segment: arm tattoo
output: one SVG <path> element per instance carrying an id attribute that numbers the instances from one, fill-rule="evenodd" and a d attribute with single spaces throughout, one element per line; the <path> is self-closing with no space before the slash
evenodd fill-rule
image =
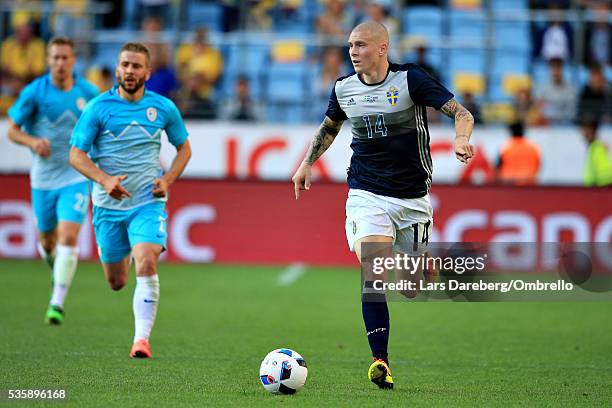
<path id="1" fill-rule="evenodd" d="M 474 123 L 474 119 L 472 115 L 465 107 L 460 104 L 453 98 L 444 104 L 440 110 L 443 113 L 447 116 L 455 119 L 455 127 L 457 132 L 457 136 L 466 136 L 469 138 L 472 132 L 473 127 Z"/>
<path id="2" fill-rule="evenodd" d="M 454 119 L 457 112 L 459 104 L 457 102 L 454 98 L 452 98 L 442 106 L 440 110 L 443 113 L 447 116 Z"/>
<path id="3" fill-rule="evenodd" d="M 442 106 L 441 111 L 443 113 L 447 116 L 451 118 L 458 119 L 473 119 L 471 114 L 464 106 L 459 103 L 452 97 L 447 103 Z"/>
<path id="4" fill-rule="evenodd" d="M 342 121 L 338 122 L 334 121 L 327 117 L 326 117 L 320 126 L 311 143 L 305 159 L 306 163 L 313 164 L 330 146 L 339 132 L 343 122 Z"/>

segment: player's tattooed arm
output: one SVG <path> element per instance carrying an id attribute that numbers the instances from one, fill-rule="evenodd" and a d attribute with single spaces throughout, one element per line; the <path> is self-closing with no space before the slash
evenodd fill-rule
<path id="1" fill-rule="evenodd" d="M 304 162 L 311 165 L 330 147 L 341 128 L 343 121 L 338 122 L 333 120 L 326 116 L 314 137 L 304 160 Z"/>
<path id="2" fill-rule="evenodd" d="M 462 105 L 452 98 L 441 107 L 440 111 L 449 117 L 455 119 L 455 128 L 456 132 L 455 143 L 454 141 L 456 158 L 462 162 L 467 163 L 474 154 L 474 147 L 468 143 L 473 130 L 474 124 L 474 119 L 471 113 Z"/>
<path id="3" fill-rule="evenodd" d="M 474 119 L 471 113 L 462 105 L 453 98 L 443 105 L 440 111 L 449 117 L 455 119 L 455 125 L 458 137 L 461 136 L 465 136 L 469 139 L 471 136 L 474 124 Z"/>
<path id="4" fill-rule="evenodd" d="M 305 158 L 297 170 L 292 178 L 296 200 L 299 198 L 301 190 L 309 190 L 311 183 L 311 167 L 314 162 L 330 147 L 341 128 L 343 121 L 335 121 L 326 116 L 316 133 L 311 143 Z"/>

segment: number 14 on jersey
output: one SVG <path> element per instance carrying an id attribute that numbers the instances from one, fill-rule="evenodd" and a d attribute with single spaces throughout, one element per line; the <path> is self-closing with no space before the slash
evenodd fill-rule
<path id="1" fill-rule="evenodd" d="M 373 138 L 376 134 L 380 134 L 380 136 L 385 137 L 387 136 L 387 127 L 386 127 L 383 114 L 378 114 L 374 128 L 372 128 L 370 119 L 370 115 L 363 115 L 363 119 L 366 125 L 368 136 L 368 138 Z"/>

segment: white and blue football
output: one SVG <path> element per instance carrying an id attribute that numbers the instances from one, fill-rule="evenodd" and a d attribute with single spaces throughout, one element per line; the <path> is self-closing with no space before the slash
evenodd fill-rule
<path id="1" fill-rule="evenodd" d="M 272 351 L 266 355 L 261 364 L 260 369 L 260 379 L 263 386 L 267 391 L 276 394 L 293 394 L 300 390 L 304 385 L 306 380 L 308 371 L 306 362 L 300 354 L 290 349 L 284 348 L 280 348 Z"/>

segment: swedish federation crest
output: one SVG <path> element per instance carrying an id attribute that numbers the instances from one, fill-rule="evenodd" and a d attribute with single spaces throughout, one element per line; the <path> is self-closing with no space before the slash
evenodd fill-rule
<path id="1" fill-rule="evenodd" d="M 395 106 L 398 100 L 399 94 L 399 90 L 393 86 L 387 91 L 386 95 L 388 102 L 393 106 Z"/>

